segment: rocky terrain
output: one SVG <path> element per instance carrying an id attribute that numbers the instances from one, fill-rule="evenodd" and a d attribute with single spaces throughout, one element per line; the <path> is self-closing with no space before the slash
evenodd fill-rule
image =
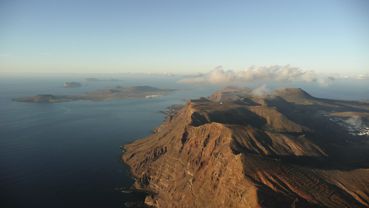
<path id="1" fill-rule="evenodd" d="M 27 97 L 16 98 L 12 100 L 19 102 L 42 103 L 54 103 L 67 102 L 79 100 L 101 101 L 108 100 L 120 99 L 133 98 L 154 98 L 162 96 L 174 91 L 173 89 L 161 89 L 149 86 L 120 87 L 119 86 L 114 88 L 105 90 L 99 90 L 91 92 L 86 93 L 81 95 L 56 95 L 46 94 Z"/>
<path id="2" fill-rule="evenodd" d="M 160 207 L 309 207 L 369 207 L 369 134 L 354 134 L 352 128 L 356 121 L 361 121 L 360 125 L 367 127 L 369 104 L 364 102 L 330 100 L 313 97 L 301 89 L 280 89 L 265 95 L 256 95 L 249 89 L 227 88 L 208 97 L 190 101 L 182 108 L 171 114 L 163 124 L 150 136 L 124 146 L 125 152 L 122 156 L 123 161 L 130 166 L 132 175 L 137 179 L 132 188 L 149 193 L 144 202 L 147 206 Z M 350 125 L 343 125 L 344 121 L 353 118 Z"/>

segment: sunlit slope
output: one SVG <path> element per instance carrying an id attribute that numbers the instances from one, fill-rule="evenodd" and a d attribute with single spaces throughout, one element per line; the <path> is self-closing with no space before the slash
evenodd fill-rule
<path id="1" fill-rule="evenodd" d="M 343 127 L 342 122 L 346 122 L 345 118 L 355 112 L 355 118 L 361 122 L 362 128 L 366 128 L 366 116 L 369 111 L 368 103 L 328 100 L 315 98 L 300 89 L 281 89 L 268 94 L 256 95 L 249 89 L 228 88 L 207 98 L 189 101 L 185 106 L 161 125 L 153 135 L 125 146 L 126 151 L 122 158 L 131 168 L 132 173 L 136 178 L 135 188 L 145 190 L 151 193 L 146 199 L 147 204 L 156 207 L 369 207 L 369 136 L 357 134 L 348 125 Z M 337 114 L 341 120 L 337 121 Z"/>

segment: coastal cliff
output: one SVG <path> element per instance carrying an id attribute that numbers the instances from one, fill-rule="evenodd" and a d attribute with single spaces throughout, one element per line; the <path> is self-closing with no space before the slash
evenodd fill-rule
<path id="1" fill-rule="evenodd" d="M 345 118 L 336 116 L 348 112 L 369 112 L 369 105 L 366 103 L 330 100 L 314 98 L 300 89 L 281 89 L 264 96 L 254 95 L 250 89 L 229 88 L 215 93 L 210 97 L 190 101 L 181 109 L 171 116 L 150 136 L 126 145 L 122 160 L 130 166 L 132 175 L 137 179 L 133 188 L 151 193 L 144 199 L 147 206 L 160 207 L 369 207 L 369 136 L 352 133 L 340 124 Z M 368 114 L 360 114 L 365 129 Z"/>

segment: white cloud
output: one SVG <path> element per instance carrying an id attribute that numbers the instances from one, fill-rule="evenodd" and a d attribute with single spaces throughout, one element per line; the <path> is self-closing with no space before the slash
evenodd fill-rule
<path id="1" fill-rule="evenodd" d="M 356 78 L 361 80 L 365 80 L 369 79 L 369 73 L 367 74 L 361 74 L 357 75 L 357 77 Z"/>
<path id="2" fill-rule="evenodd" d="M 264 96 L 269 94 L 270 90 L 265 84 L 264 84 L 256 88 L 254 88 L 251 92 L 252 94 L 258 96 Z"/>
<path id="3" fill-rule="evenodd" d="M 179 82 L 192 84 L 195 83 L 202 84 L 206 83 L 215 84 L 226 84 L 232 82 L 242 82 L 265 81 L 288 82 L 292 81 L 311 82 L 316 82 L 322 85 L 326 85 L 335 79 L 332 77 L 328 77 L 326 78 L 318 76 L 314 71 L 309 71 L 300 69 L 300 68 L 287 65 L 282 66 L 278 65 L 274 65 L 272 66 L 252 66 L 240 71 L 224 70 L 220 65 L 213 70 L 205 74 L 200 74 L 179 80 Z"/>

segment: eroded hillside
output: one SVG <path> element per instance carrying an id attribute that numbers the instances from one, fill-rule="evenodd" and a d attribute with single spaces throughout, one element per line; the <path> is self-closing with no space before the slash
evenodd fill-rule
<path id="1" fill-rule="evenodd" d="M 228 88 L 209 97 L 190 101 L 174 115 L 169 117 L 150 137 L 125 145 L 124 162 L 128 164 L 136 181 L 134 188 L 151 193 L 146 197 L 145 204 L 156 207 L 369 207 L 369 138 L 367 134 L 353 134 L 350 128 L 337 121 L 349 119 L 352 114 L 365 126 L 369 108 L 367 103 L 330 100 L 314 98 L 300 89 L 280 89 L 268 95 L 259 96 L 253 95 L 251 90 L 247 89 Z"/>

